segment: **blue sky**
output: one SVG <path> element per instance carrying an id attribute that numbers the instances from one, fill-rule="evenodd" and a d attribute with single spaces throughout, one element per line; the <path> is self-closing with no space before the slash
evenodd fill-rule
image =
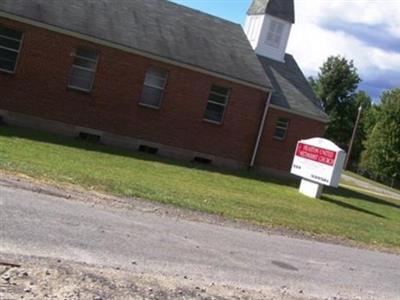
<path id="1" fill-rule="evenodd" d="M 400 86 L 400 0 L 295 0 L 296 8 L 296 23 L 292 30 L 287 52 L 293 54 L 306 75 L 316 76 L 319 68 L 329 55 L 341 55 L 353 60 L 363 80 L 359 88 L 365 90 L 377 101 L 384 90 Z M 172 0 L 175 2 L 184 5 L 242 24 L 251 0 Z"/>
<path id="2" fill-rule="evenodd" d="M 247 10 L 250 5 L 251 1 L 249 0 L 171 0 L 174 2 L 200 10 L 232 21 L 238 23 L 243 23 L 246 15 Z"/>

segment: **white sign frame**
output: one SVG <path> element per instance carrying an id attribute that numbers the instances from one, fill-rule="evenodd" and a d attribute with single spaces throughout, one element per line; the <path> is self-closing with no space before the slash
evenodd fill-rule
<path id="1" fill-rule="evenodd" d="M 302 140 L 298 141 L 291 170 L 291 174 L 293 174 L 315 183 L 327 186 L 338 187 L 344 164 L 346 157 L 346 152 L 330 141 L 322 138 L 311 138 L 313 139 Z"/>

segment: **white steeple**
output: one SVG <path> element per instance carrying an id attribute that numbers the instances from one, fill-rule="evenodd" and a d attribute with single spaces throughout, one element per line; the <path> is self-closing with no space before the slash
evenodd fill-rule
<path id="1" fill-rule="evenodd" d="M 294 0 L 253 0 L 252 4 L 248 11 L 244 27 L 245 32 L 253 48 L 257 54 L 263 56 L 279 61 L 284 61 L 284 57 L 286 50 L 291 30 L 291 28 L 295 21 L 294 4 Z"/>

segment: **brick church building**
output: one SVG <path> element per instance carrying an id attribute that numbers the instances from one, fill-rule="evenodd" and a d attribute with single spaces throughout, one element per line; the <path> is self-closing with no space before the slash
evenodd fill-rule
<path id="1" fill-rule="evenodd" d="M 232 167 L 254 167 L 267 171 L 276 170 L 285 172 L 289 170 L 297 140 L 322 136 L 328 120 L 308 83 L 293 57 L 285 52 L 295 17 L 293 0 L 254 0 L 248 12 L 244 28 L 237 24 L 164 0 L 67 0 L 0 0 L 0 118 L 6 123 L 50 131 L 70 136 L 99 140 L 100 142 L 187 160 L 194 160 Z"/>

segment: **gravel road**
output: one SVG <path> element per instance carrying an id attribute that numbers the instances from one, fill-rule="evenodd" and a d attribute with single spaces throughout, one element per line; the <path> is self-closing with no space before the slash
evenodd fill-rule
<path id="1" fill-rule="evenodd" d="M 213 284 L 274 297 L 291 296 L 304 299 L 400 299 L 400 257 L 395 255 L 300 239 L 268 234 L 243 228 L 192 221 L 175 216 L 162 215 L 149 211 L 108 207 L 91 201 L 81 202 L 21 189 L 2 183 L 0 187 L 0 255 L 16 260 L 20 257 L 36 257 L 88 264 L 99 268 L 120 270 L 129 274 L 144 274 L 166 278 L 174 278 L 175 282 L 188 280 L 203 286 Z"/>

